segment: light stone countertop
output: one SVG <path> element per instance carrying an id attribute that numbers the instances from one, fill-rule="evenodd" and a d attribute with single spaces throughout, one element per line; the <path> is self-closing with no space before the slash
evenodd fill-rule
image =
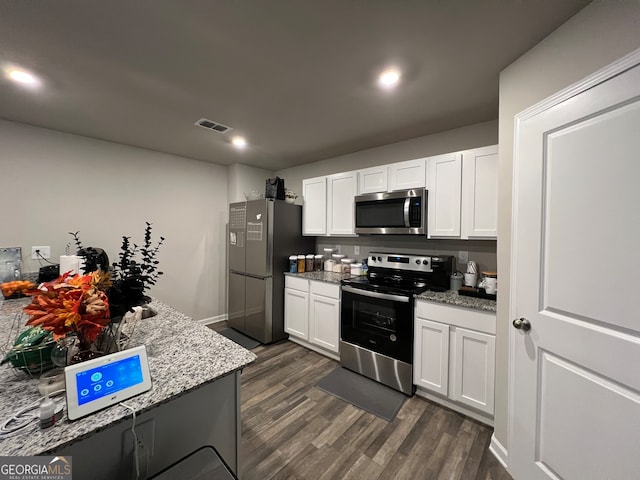
<path id="1" fill-rule="evenodd" d="M 128 400 L 128 404 L 139 414 L 241 369 L 257 359 L 253 353 L 161 302 L 155 300 L 149 305 L 159 313 L 155 317 L 140 320 L 135 329 L 129 347 L 146 344 L 153 386 L 151 390 Z M 131 417 L 131 411 L 116 405 L 72 422 L 65 417 L 53 427 L 43 430 L 38 427 L 37 421 L 17 433 L 7 436 L 0 436 L 0 456 L 45 454 L 85 438 L 118 422 Z M 13 413 L 38 400 L 37 380 L 31 379 L 24 373 L 14 369 L 10 364 L 0 366 L 0 424 Z M 29 298 L 0 301 L 0 347 L 4 348 L 7 343 L 12 344 L 17 333 L 11 326 L 16 314 L 22 313 L 22 307 L 29 303 Z M 23 314 L 18 324 L 21 332 L 29 316 Z"/>
<path id="2" fill-rule="evenodd" d="M 313 272 L 295 273 L 289 272 L 285 272 L 285 275 L 293 276 L 310 280 L 321 281 L 327 283 L 340 284 L 343 279 L 355 277 L 353 275 L 334 272 L 322 271 L 311 271 Z"/>
<path id="3" fill-rule="evenodd" d="M 494 300 L 479 298 L 461 295 L 454 291 L 438 292 L 427 291 L 421 294 L 416 295 L 416 299 L 429 301 L 478 310 L 492 312 L 496 312 L 497 306 L 496 301 Z"/>
<path id="4" fill-rule="evenodd" d="M 426 300 L 439 303 L 478 310 L 492 312 L 496 312 L 496 300 L 478 298 L 460 295 L 456 292 L 452 291 L 440 292 L 427 291 L 414 297 L 420 300 Z M 320 271 L 297 273 L 284 273 L 287 275 L 318 281 L 329 283 L 339 284 L 344 279 L 354 277 L 350 275 L 339 273 Z"/>

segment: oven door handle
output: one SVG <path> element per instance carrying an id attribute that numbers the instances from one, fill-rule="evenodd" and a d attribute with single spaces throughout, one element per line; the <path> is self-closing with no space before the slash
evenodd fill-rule
<path id="1" fill-rule="evenodd" d="M 355 294 L 379 299 L 386 300 L 394 301 L 404 303 L 409 303 L 411 298 L 407 296 L 395 295 L 376 292 L 360 289 L 348 286 L 342 286 L 342 290 L 346 292 Z"/>

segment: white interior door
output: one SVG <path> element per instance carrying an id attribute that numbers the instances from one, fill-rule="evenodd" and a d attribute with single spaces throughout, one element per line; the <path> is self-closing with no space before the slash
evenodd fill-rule
<path id="1" fill-rule="evenodd" d="M 514 317 L 527 319 L 511 330 L 511 340 L 509 468 L 515 479 L 631 479 L 640 476 L 640 305 L 637 299 L 637 276 L 640 271 L 640 70 L 640 53 L 585 81 L 581 93 L 567 93 L 519 117 L 516 135 L 513 265 Z M 531 329 L 525 332 L 526 321 Z"/>

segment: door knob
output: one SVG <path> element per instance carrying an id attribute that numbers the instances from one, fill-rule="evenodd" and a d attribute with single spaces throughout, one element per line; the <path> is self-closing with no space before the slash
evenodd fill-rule
<path id="1" fill-rule="evenodd" d="M 517 329 L 527 332 L 531 329 L 531 323 L 525 318 L 518 318 L 513 321 L 513 326 Z"/>

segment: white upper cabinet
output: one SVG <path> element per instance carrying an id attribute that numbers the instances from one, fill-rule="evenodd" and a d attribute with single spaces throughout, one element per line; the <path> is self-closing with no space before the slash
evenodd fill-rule
<path id="1" fill-rule="evenodd" d="M 303 180 L 303 235 L 327 235 L 327 177 L 317 177 Z"/>
<path id="2" fill-rule="evenodd" d="M 427 158 L 428 218 L 428 238 L 493 239 L 497 238 L 497 192 L 498 170 L 498 146 L 494 145 L 462 152 Z"/>
<path id="3" fill-rule="evenodd" d="M 336 235 L 345 236 L 354 235 L 354 198 L 357 193 L 357 172 L 354 171 L 303 180 L 303 235 L 316 236 Z"/>
<path id="4" fill-rule="evenodd" d="M 428 218 L 428 238 L 443 237 L 459 237 L 461 233 L 461 204 L 462 172 L 462 154 L 454 153 L 427 158 Z"/>
<path id="5" fill-rule="evenodd" d="M 391 191 L 425 187 L 425 158 L 421 158 L 413 160 L 395 163 L 388 166 L 389 170 L 389 183 L 388 190 Z"/>
<path id="6" fill-rule="evenodd" d="M 384 192 L 388 191 L 388 169 L 387 165 L 380 166 L 364 169 L 358 171 L 358 194 L 362 194 Z"/>
<path id="7" fill-rule="evenodd" d="M 498 145 L 486 147 L 463 152 L 463 199 L 462 238 L 497 238 L 498 168 Z"/>
<path id="8" fill-rule="evenodd" d="M 327 190 L 328 200 L 327 204 L 328 218 L 328 235 L 354 235 L 354 198 L 357 194 L 357 176 L 356 172 L 347 172 L 338 174 L 327 176 Z"/>

